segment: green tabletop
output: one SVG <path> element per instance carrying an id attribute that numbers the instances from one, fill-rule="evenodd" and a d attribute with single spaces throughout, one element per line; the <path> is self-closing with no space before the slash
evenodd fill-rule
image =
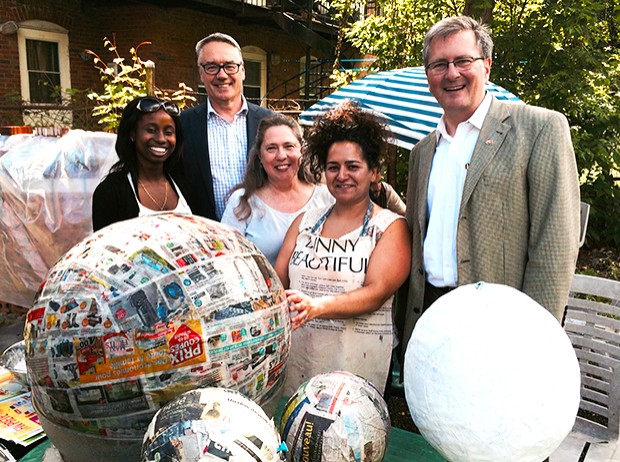
<path id="1" fill-rule="evenodd" d="M 445 462 L 445 460 L 421 435 L 394 427 L 392 427 L 391 436 L 386 456 L 384 458 L 384 462 Z"/>
<path id="2" fill-rule="evenodd" d="M 406 431 L 398 428 L 392 427 L 391 437 L 387 453 L 383 462 L 446 462 L 424 439 L 421 435 Z M 19 462 L 39 462 L 42 460 L 45 450 L 51 446 L 48 440 L 43 442 L 25 455 Z"/>
<path id="3" fill-rule="evenodd" d="M 45 451 L 52 445 L 48 439 L 44 439 L 46 440 L 40 443 L 19 460 L 19 462 L 40 462 L 43 458 Z"/>
<path id="4" fill-rule="evenodd" d="M 391 436 L 387 452 L 383 462 L 446 462 L 426 441 L 421 435 L 394 427 L 391 428 Z M 48 440 L 39 444 L 18 461 L 21 462 L 41 462 L 46 449 L 50 447 L 50 442 Z M 281 397 L 274 419 L 278 423 L 284 406 L 286 402 L 286 397 Z"/>

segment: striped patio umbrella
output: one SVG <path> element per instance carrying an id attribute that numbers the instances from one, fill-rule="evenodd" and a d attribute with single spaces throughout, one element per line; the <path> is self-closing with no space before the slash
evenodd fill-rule
<path id="1" fill-rule="evenodd" d="M 312 125 L 314 118 L 347 99 L 357 100 L 361 107 L 376 114 L 386 122 L 395 136 L 393 143 L 404 148 L 411 149 L 415 143 L 435 129 L 443 111 L 429 90 L 424 67 L 409 67 L 370 74 L 343 87 L 311 106 L 300 114 L 299 118 L 301 125 Z M 522 103 L 518 97 L 494 83 L 487 83 L 487 89 L 499 100 Z"/>

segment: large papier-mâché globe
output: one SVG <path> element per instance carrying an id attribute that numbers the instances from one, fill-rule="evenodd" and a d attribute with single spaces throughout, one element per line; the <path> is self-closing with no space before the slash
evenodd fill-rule
<path id="1" fill-rule="evenodd" d="M 406 399 L 414 421 L 427 441 L 451 462 L 540 462 L 550 455 L 561 443 L 573 426 L 580 401 L 580 373 L 578 361 L 570 341 L 558 321 L 545 309 L 524 293 L 504 285 L 479 283 L 462 286 L 439 298 L 421 317 L 415 327 L 406 351 L 404 369 L 404 380 Z"/>
<path id="2" fill-rule="evenodd" d="M 287 460 L 297 462 L 379 462 L 383 460 L 389 442 L 391 425 L 387 406 L 381 395 L 371 383 L 362 377 L 343 371 L 335 371 L 315 376 L 302 384 L 285 405 L 280 425 L 282 439 L 288 447 Z"/>
<path id="3" fill-rule="evenodd" d="M 274 423 L 257 404 L 235 391 L 221 388 L 204 388 L 186 392 L 169 402 L 155 414 L 145 434 L 142 450 L 141 462 L 160 461 L 196 462 L 201 461 L 271 462 L 284 460 L 280 436 Z"/>
<path id="4" fill-rule="evenodd" d="M 85 442 L 88 435 L 97 437 L 89 444 L 102 446 L 88 460 L 138 460 L 142 437 L 150 420 L 163 403 L 188 390 L 208 386 L 231 388 L 256 401 L 270 413 L 275 412 L 290 344 L 290 325 L 283 287 L 269 263 L 253 244 L 229 227 L 200 217 L 164 213 L 116 223 L 93 234 L 75 246 L 52 267 L 27 316 L 25 331 L 27 369 L 35 407 L 50 438 L 67 460 L 84 460 L 82 455 L 72 455 L 73 441 Z M 112 439 L 118 445 L 130 444 L 132 453 L 105 455 Z"/>

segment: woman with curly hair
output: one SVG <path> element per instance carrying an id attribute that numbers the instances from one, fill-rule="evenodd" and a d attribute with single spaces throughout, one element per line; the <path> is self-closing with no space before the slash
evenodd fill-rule
<path id="1" fill-rule="evenodd" d="M 355 103 L 346 102 L 317 118 L 306 138 L 311 170 L 317 180 L 324 174 L 327 187 L 336 200 L 334 205 L 308 211 L 296 218 L 286 234 L 275 268 L 287 291 L 293 329 L 291 353 L 287 365 L 287 379 L 284 394 L 292 394 L 300 384 L 314 375 L 334 370 L 346 370 L 368 379 L 378 390 L 384 391 L 395 337 L 392 320 L 392 296 L 408 277 L 410 261 L 410 239 L 405 220 L 401 216 L 373 204 L 370 198 L 370 185 L 379 168 L 381 155 L 385 148 L 388 134 L 385 128 L 375 116 L 361 110 Z"/>
<path id="2" fill-rule="evenodd" d="M 292 118 L 283 114 L 275 113 L 262 119 L 258 127 L 256 142 L 251 150 L 243 181 L 236 187 L 228 201 L 221 222 L 238 230 L 258 247 L 273 266 L 276 259 L 286 232 L 296 216 L 305 210 L 333 203 L 333 199 L 326 187 L 318 182 L 310 175 L 304 157 L 304 150 L 301 126 Z"/>

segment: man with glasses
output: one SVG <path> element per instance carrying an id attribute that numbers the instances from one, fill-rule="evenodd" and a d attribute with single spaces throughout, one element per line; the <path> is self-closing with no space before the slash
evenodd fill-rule
<path id="1" fill-rule="evenodd" d="M 404 352 L 416 321 L 434 301 L 454 287 L 480 281 L 503 284 L 517 288 L 533 298 L 561 322 L 578 253 L 580 200 L 576 162 L 566 117 L 556 112 L 531 106 L 497 101 L 484 89 L 491 70 L 493 44 L 487 27 L 468 17 L 448 17 L 431 27 L 425 38 L 423 56 L 430 90 L 444 110 L 436 130 L 415 145 L 410 156 L 406 215 L 413 238 L 410 283 L 402 326 Z"/>
<path id="2" fill-rule="evenodd" d="M 242 180 L 249 150 L 253 147 L 259 121 L 271 111 L 246 101 L 242 93 L 245 74 L 241 49 L 237 42 L 227 34 L 213 33 L 196 43 L 197 61 L 201 80 L 205 87 L 208 97 L 206 102 L 182 112 L 181 117 L 185 137 L 184 160 L 186 176 L 199 200 L 199 215 L 219 221 L 223 213 L 230 190 Z"/>

